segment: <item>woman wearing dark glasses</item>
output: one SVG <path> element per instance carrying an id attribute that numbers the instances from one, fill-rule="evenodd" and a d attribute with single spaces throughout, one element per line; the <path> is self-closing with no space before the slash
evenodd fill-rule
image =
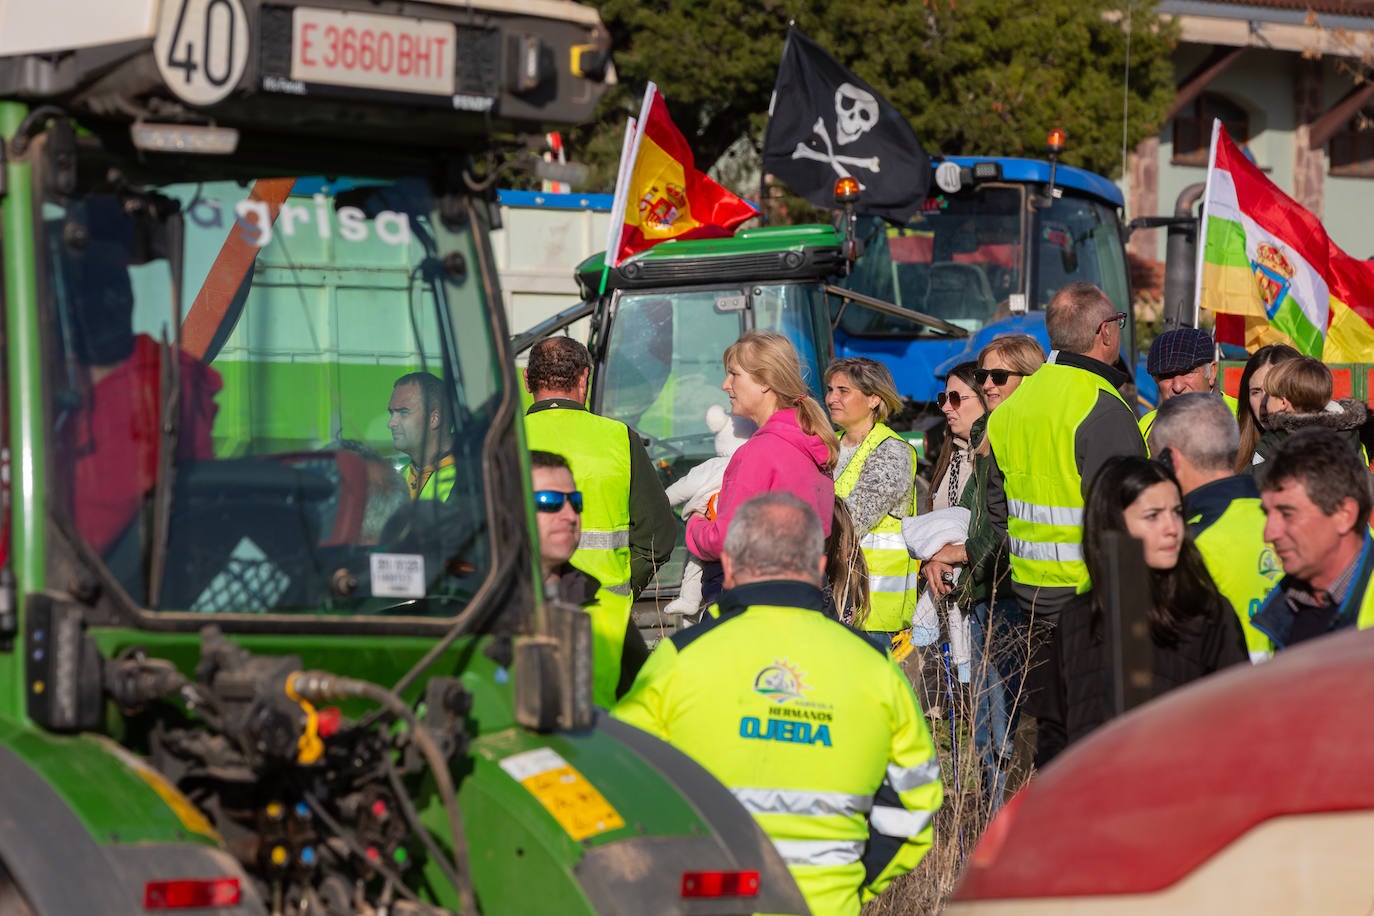
<path id="1" fill-rule="evenodd" d="M 1034 373 L 1045 361 L 1045 354 L 1039 342 L 1028 335 L 1005 335 L 994 339 L 980 352 L 975 379 L 984 393 L 990 411 L 994 409 L 1015 391 L 1024 378 Z"/>
<path id="2" fill-rule="evenodd" d="M 900 409 L 901 401 L 889 369 L 872 359 L 855 357 L 833 361 L 825 372 L 826 406 L 840 434 L 839 458 L 833 472 L 836 494 L 848 507 L 868 569 L 869 607 L 852 624 L 886 646 L 895 634 L 910 626 L 919 591 L 918 563 L 910 558 L 901 535 L 901 518 L 917 513 L 914 495 L 916 456 L 913 447 L 885 425 L 889 415 Z"/>
<path id="3" fill-rule="evenodd" d="M 970 438 L 973 424 L 986 414 L 988 406 L 975 378 L 976 363 L 968 362 L 957 365 L 947 376 L 945 390 L 937 395 L 937 405 L 947 420 L 947 431 L 931 476 L 932 483 L 927 510 L 934 511 L 959 506 L 973 475 L 974 459 Z M 947 602 L 951 659 L 959 668 L 960 680 L 966 683 L 970 680 L 969 624 L 967 618 L 968 604 L 957 601 Z M 949 591 L 954 567 L 965 560 L 962 544 L 945 547 L 923 566 L 922 572 L 934 594 L 940 596 Z"/>
<path id="4" fill-rule="evenodd" d="M 967 440 L 973 455 L 972 482 L 963 489 L 959 504 L 970 511 L 968 539 L 937 554 L 935 560 L 965 567 L 955 600 L 958 605 L 970 610 L 969 626 L 971 691 L 975 699 L 974 740 L 983 762 L 983 786 L 993 811 L 1002 804 L 1019 715 L 1019 703 L 1027 660 L 1028 632 L 1011 589 L 1008 556 L 990 523 L 987 508 L 987 483 L 992 461 L 985 435 L 988 416 L 1046 361 L 1041 345 L 1029 335 L 1009 335 L 996 338 L 981 350 L 973 379 L 986 398 L 987 412 L 972 423 Z M 931 587 L 938 592 L 949 587 L 935 582 L 943 570 L 937 566 Z"/>

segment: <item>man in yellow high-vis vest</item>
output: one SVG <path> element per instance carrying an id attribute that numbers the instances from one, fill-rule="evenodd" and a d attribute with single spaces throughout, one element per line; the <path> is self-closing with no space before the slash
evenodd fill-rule
<path id="1" fill-rule="evenodd" d="M 395 383 L 388 407 L 388 428 L 392 434 L 394 447 L 410 459 L 405 475 L 412 500 L 425 499 L 446 500 L 454 485 L 456 470 L 452 447 L 452 424 L 448 397 L 439 378 L 426 371 L 418 371 L 401 376 Z"/>
<path id="2" fill-rule="evenodd" d="M 594 415 L 585 408 L 592 359 L 585 346 L 569 337 L 550 337 L 532 347 L 524 377 L 533 401 L 525 416 L 528 447 L 566 456 L 583 495 L 582 534 L 571 564 L 600 581 L 596 604 L 589 608 L 593 622 L 594 699 L 608 708 L 628 685 L 639 665 L 625 657 L 626 650 L 644 657 L 643 641 L 631 621 L 632 601 L 652 579 L 658 566 L 667 561 L 677 541 L 677 521 L 640 438 L 622 422 Z"/>
<path id="3" fill-rule="evenodd" d="M 1240 619 L 1252 663 L 1267 659 L 1274 650 L 1269 637 L 1252 626 L 1251 619 L 1282 574 L 1282 567 L 1272 547 L 1264 540 L 1265 515 L 1253 477 L 1233 473 L 1239 445 L 1239 427 L 1232 409 L 1216 395 L 1189 392 L 1172 398 L 1161 405 L 1148 440 L 1152 455 L 1173 469 L 1184 498 L 1185 516 L 1207 570 Z"/>
<path id="4" fill-rule="evenodd" d="M 932 843 L 932 818 L 944 799 L 938 759 L 913 687 L 888 652 L 823 613 L 824 537 L 816 511 L 791 493 L 774 491 L 747 500 L 731 519 L 722 554 L 726 588 L 704 621 L 662 641 L 613 715 L 678 747 L 726 785 L 776 845 L 815 916 L 858 916 L 861 906 L 918 863 Z"/>
<path id="5" fill-rule="evenodd" d="M 1027 676 L 1026 711 L 1038 719 L 1036 765 L 1043 766 L 1065 746 L 1064 689 L 1059 665 L 1058 616 L 1077 594 L 1091 587 L 1082 547 L 1083 515 L 1087 489 L 1102 464 L 1115 455 L 1145 455 L 1145 447 L 1134 414 L 1118 390 L 1130 378 L 1112 365 L 1119 359 L 1127 313 L 1117 311 L 1102 289 L 1079 281 L 1060 288 L 1047 307 L 1045 321 L 1052 349 L 1046 364 L 1023 382 L 987 420 L 987 437 L 992 451 L 988 490 L 989 519 L 994 529 L 1007 535 L 1013 591 L 1032 628 L 1032 661 Z"/>

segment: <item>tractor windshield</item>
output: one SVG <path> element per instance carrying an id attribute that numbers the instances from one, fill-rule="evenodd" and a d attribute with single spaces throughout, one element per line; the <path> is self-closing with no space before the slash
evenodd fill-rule
<path id="1" fill-rule="evenodd" d="M 729 411 L 729 399 L 721 388 L 725 373 L 722 361 L 724 352 L 749 327 L 781 333 L 793 343 L 801 359 L 804 377 L 819 399 L 822 373 L 830 357 L 830 336 L 823 293 L 817 284 L 786 283 L 619 294 L 605 342 L 605 356 L 594 392 L 594 408 L 598 413 L 625 422 L 646 439 L 649 454 L 668 482 L 713 453 L 713 434 L 706 426 L 706 411 L 713 403 Z"/>
<path id="2" fill-rule="evenodd" d="M 1013 295 L 1025 295 L 1025 239 L 1031 224 L 1024 185 L 985 184 L 959 194 L 932 196 L 906 226 L 894 226 L 874 218 L 862 220 L 858 231 L 866 247 L 852 274 L 843 281 L 845 287 L 936 317 L 974 333 L 1011 314 Z M 1085 281 L 1101 287 L 1124 309 L 1128 298 L 1124 257 L 1116 215 L 1107 204 L 1066 192 L 1038 213 L 1039 236 L 1030 245 L 1036 266 L 1035 285 L 1029 308 L 1043 309 L 1055 291 L 1069 282 Z M 906 337 L 936 333 L 869 309 L 846 308 L 839 319 L 845 332 L 858 335 Z"/>
<path id="3" fill-rule="evenodd" d="M 484 216 L 462 196 L 436 199 L 425 181 L 301 177 L 134 187 L 126 183 L 100 192 L 44 200 L 42 254 L 52 305 L 51 414 L 58 517 L 138 605 L 156 610 L 216 614 L 292 613 L 448 617 L 460 612 L 489 575 L 491 550 L 482 456 L 484 439 L 504 393 L 474 239 Z"/>

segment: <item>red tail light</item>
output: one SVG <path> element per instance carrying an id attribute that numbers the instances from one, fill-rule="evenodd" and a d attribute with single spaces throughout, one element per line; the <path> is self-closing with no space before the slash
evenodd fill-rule
<path id="1" fill-rule="evenodd" d="M 145 884 L 144 908 L 148 910 L 164 910 L 232 906 L 238 905 L 241 901 L 241 890 L 238 878 L 213 878 L 152 881 Z"/>
<path id="2" fill-rule="evenodd" d="M 706 871 L 706 872 L 683 872 L 680 897 L 685 898 L 754 897 L 758 895 L 760 880 L 758 871 Z"/>

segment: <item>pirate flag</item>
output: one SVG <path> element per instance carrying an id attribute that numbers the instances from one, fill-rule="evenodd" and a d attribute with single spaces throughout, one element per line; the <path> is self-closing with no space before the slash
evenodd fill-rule
<path id="1" fill-rule="evenodd" d="M 763 152 L 763 169 L 785 182 L 795 193 L 820 207 L 834 208 L 833 190 L 836 179 L 850 175 L 859 181 L 862 189 L 857 210 L 904 223 L 918 210 L 928 193 L 931 173 L 930 160 L 907 121 L 891 104 L 794 27 L 787 37 L 770 106 Z"/>

